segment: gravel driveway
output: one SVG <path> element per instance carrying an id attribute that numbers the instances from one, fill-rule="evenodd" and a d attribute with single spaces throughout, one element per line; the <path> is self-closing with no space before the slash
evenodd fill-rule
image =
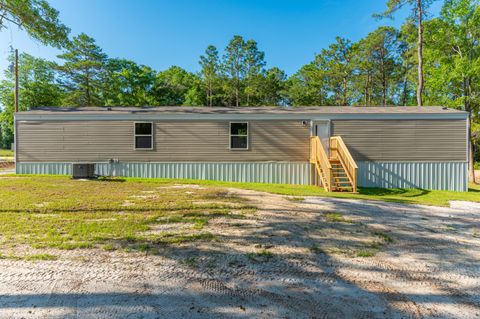
<path id="1" fill-rule="evenodd" d="M 282 196 L 244 190 L 230 189 L 260 210 L 244 219 L 216 219 L 208 225 L 209 230 L 219 235 L 220 240 L 212 242 L 198 242 L 166 247 L 155 255 L 118 251 L 80 250 L 62 251 L 60 260 L 32 262 L 0 259 L 0 318 L 305 318 L 474 318 L 480 316 L 480 206 L 470 203 L 454 203 L 452 208 L 407 205 L 368 201 L 322 198 L 288 199 Z M 359 258 L 363 247 L 372 247 L 376 253 Z"/>

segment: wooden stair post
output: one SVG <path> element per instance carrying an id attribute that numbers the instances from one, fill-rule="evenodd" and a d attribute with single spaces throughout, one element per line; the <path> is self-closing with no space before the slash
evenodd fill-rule
<path id="1" fill-rule="evenodd" d="M 314 165 L 314 169 L 317 175 L 316 175 L 321 181 L 322 185 L 327 192 L 331 192 L 332 178 L 332 167 L 329 160 L 321 141 L 318 137 L 311 137 L 310 150 L 310 163 Z"/>

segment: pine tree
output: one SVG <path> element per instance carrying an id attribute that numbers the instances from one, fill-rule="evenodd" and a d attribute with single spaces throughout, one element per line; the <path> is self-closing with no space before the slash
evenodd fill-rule
<path id="1" fill-rule="evenodd" d="M 61 74 L 61 83 L 67 93 L 64 104 L 75 106 L 98 106 L 105 105 L 101 95 L 102 87 L 101 74 L 104 70 L 105 64 L 107 60 L 107 55 L 103 53 L 100 47 L 96 45 L 94 40 L 83 33 L 74 38 L 67 48 L 65 53 L 58 55 L 59 58 L 65 61 L 64 64 L 58 67 Z"/>

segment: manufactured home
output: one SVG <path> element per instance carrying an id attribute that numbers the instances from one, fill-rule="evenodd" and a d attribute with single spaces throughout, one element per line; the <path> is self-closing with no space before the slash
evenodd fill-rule
<path id="1" fill-rule="evenodd" d="M 467 140 L 468 116 L 466 112 L 439 107 L 248 107 L 232 108 L 210 107 L 86 107 L 82 108 L 39 108 L 15 114 L 15 142 L 16 172 L 20 174 L 71 174 L 74 163 L 93 163 L 97 175 L 138 177 L 203 179 L 227 181 L 321 185 L 328 191 L 355 191 L 357 187 L 414 188 L 468 191 L 468 145 Z"/>

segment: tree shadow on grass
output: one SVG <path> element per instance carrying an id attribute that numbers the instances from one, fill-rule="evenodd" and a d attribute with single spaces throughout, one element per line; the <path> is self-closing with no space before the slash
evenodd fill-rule
<path id="1" fill-rule="evenodd" d="M 395 196 L 414 197 L 418 197 L 426 195 L 432 192 L 429 190 L 417 188 L 418 189 L 409 189 L 399 188 L 395 189 L 377 188 L 359 188 L 359 194 L 363 195 L 376 196 Z"/>

